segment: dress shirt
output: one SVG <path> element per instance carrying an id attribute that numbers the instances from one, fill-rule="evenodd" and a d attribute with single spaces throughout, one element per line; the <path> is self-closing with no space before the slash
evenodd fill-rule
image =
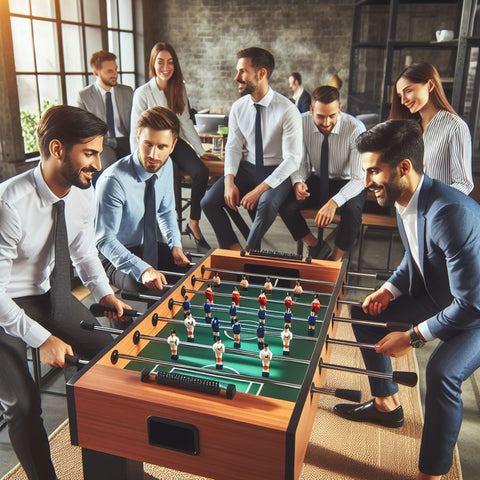
<path id="1" fill-rule="evenodd" d="M 349 180 L 333 198 L 339 207 L 359 194 L 364 188 L 364 179 L 361 156 L 356 147 L 356 139 L 365 129 L 363 123 L 348 114 L 340 112 L 336 124 L 328 136 L 329 148 L 329 179 L 336 179 Z M 303 150 L 302 161 L 298 170 L 291 175 L 292 184 L 299 182 L 304 183 L 310 175 L 319 175 L 320 169 L 321 148 L 325 137 L 314 123 L 312 112 L 306 112 L 302 114 L 303 136 Z"/>
<path id="2" fill-rule="evenodd" d="M 269 88 L 268 93 L 257 103 L 263 106 L 261 113 L 264 167 L 273 166 L 278 166 L 264 181 L 269 187 L 276 188 L 299 167 L 301 158 L 301 117 L 297 108 L 289 99 Z M 236 175 L 243 156 L 244 140 L 247 152 L 245 160 L 255 166 L 255 125 L 256 109 L 251 95 L 245 95 L 236 101 L 232 106 L 229 118 L 228 138 L 225 150 L 225 175 Z"/>
<path id="3" fill-rule="evenodd" d="M 427 125 L 423 134 L 424 146 L 424 171 L 430 177 L 436 179 L 461 191 L 467 195 L 472 191 L 474 185 L 472 174 L 472 141 L 468 126 L 460 117 L 445 110 L 440 110 Z"/>
<path id="4" fill-rule="evenodd" d="M 116 102 L 115 97 L 115 86 L 110 89 L 114 115 L 115 131 L 115 138 L 125 137 L 125 133 L 120 130 L 119 127 L 121 124 L 121 122 Z M 107 91 L 102 88 L 98 83 L 94 83 L 102 98 L 103 104 L 106 105 L 106 95 Z"/>
<path id="5" fill-rule="evenodd" d="M 168 108 L 168 103 L 164 92 L 158 88 L 155 77 L 152 77 L 148 82 L 135 90 L 133 98 L 131 117 L 130 144 L 132 153 L 137 147 L 137 142 L 136 137 L 137 133 L 137 129 L 136 125 L 139 118 L 144 111 L 150 108 L 157 106 Z M 205 153 L 205 152 L 198 134 L 194 127 L 192 120 L 191 120 L 188 106 L 189 104 L 186 91 L 184 88 L 184 100 L 185 106 L 183 112 L 177 115 L 179 119 L 182 138 L 189 142 L 199 157 Z"/>
<path id="6" fill-rule="evenodd" d="M 424 274 L 421 268 L 419 257 L 418 232 L 417 224 L 418 212 L 418 203 L 420 191 L 423 184 L 424 176 L 422 175 L 419 183 L 412 197 L 406 207 L 404 207 L 396 203 L 395 206 L 402 220 L 409 246 L 410 252 L 418 270 L 423 278 Z M 427 341 L 436 338 L 431 335 L 426 321 L 418 325 L 420 332 Z M 384 287 L 396 298 L 402 295 L 402 293 L 396 286 L 389 282 L 385 282 Z"/>
<path id="7" fill-rule="evenodd" d="M 293 99 L 295 104 L 297 104 L 299 99 L 303 93 L 304 92 L 304 88 L 303 86 L 299 86 L 299 87 L 293 95 L 292 98 Z"/>
<path id="8" fill-rule="evenodd" d="M 32 347 L 39 347 L 51 333 L 24 313 L 12 299 L 19 297 L 44 294 L 50 290 L 49 276 L 54 265 L 54 238 L 53 234 L 54 214 L 52 205 L 60 199 L 48 187 L 43 178 L 40 165 L 33 169 L 12 178 L 0 184 L 0 325 L 10 335 L 20 338 Z M 93 188 L 83 190 L 73 186 L 69 193 L 62 198 L 65 202 L 65 214 L 70 256 L 82 283 L 91 291 L 97 301 L 109 294 L 113 293 L 97 254 L 94 241 L 94 195 Z"/>
<path id="9" fill-rule="evenodd" d="M 144 226 L 144 197 L 146 186 L 146 181 L 153 175 L 142 167 L 137 152 L 117 161 L 106 169 L 100 176 L 96 185 L 97 207 L 96 242 L 98 250 L 118 269 L 127 274 L 132 275 L 140 282 L 143 272 L 151 266 L 129 251 L 129 248 L 141 246 L 143 242 Z M 176 215 L 173 183 L 173 165 L 170 157 L 156 174 L 158 178 L 155 184 L 155 194 L 157 213 L 157 237 L 160 233 L 170 249 L 174 247 L 181 247 L 181 238 Z"/>

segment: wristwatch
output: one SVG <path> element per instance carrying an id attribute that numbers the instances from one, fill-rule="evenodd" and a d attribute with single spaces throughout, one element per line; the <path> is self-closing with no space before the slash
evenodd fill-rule
<path id="1" fill-rule="evenodd" d="M 416 332 L 414 326 L 412 326 L 409 330 L 410 340 L 411 338 L 410 345 L 414 348 L 420 348 L 424 346 L 426 342 L 422 339 L 419 336 Z"/>

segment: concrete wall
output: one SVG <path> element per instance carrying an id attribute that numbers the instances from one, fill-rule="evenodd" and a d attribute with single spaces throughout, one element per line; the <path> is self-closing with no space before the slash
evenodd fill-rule
<path id="1" fill-rule="evenodd" d="M 146 62 L 152 45 L 158 41 L 165 41 L 172 44 L 176 51 L 186 80 L 187 90 L 192 106 L 197 109 L 221 109 L 227 113 L 238 96 L 234 80 L 236 63 L 236 51 L 252 45 L 265 47 L 275 55 L 276 67 L 271 79 L 271 86 L 281 93 L 288 94 L 287 78 L 290 71 L 297 70 L 302 73 L 304 85 L 310 91 L 317 86 L 326 83 L 336 72 L 343 82 L 342 99 L 347 100 L 349 61 L 353 15 L 353 0 L 311 0 L 303 1 L 281 0 L 246 0 L 242 1 L 206 0 L 143 0 Z"/>

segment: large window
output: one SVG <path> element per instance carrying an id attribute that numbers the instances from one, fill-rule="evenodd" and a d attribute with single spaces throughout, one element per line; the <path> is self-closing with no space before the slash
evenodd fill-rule
<path id="1" fill-rule="evenodd" d="M 19 102 L 26 153 L 36 152 L 35 131 L 39 116 L 45 109 L 54 104 L 75 104 L 77 92 L 93 80 L 88 63 L 91 53 L 103 48 L 116 54 L 120 73 L 119 82 L 134 86 L 134 37 L 132 0 L 9 0 L 10 15 Z"/>

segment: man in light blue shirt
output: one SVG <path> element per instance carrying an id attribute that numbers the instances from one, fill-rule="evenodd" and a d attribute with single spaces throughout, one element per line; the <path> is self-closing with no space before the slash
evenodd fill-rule
<path id="1" fill-rule="evenodd" d="M 178 118 L 168 109 L 161 107 L 153 107 L 142 114 L 137 125 L 138 148 L 133 154 L 123 158 L 106 169 L 99 178 L 96 189 L 97 205 L 96 246 L 101 254 L 103 265 L 112 284 L 123 290 L 143 291 L 147 289 L 154 290 L 162 290 L 166 280 L 160 269 L 175 269 L 188 265 L 189 261 L 182 251 L 181 238 L 176 216 L 173 182 L 173 166 L 169 156 L 175 146 L 179 131 Z M 148 193 L 147 189 L 153 179 L 152 192 L 152 209 L 148 211 L 147 202 Z M 146 249 L 150 230 L 153 236 L 153 244 Z"/>
<path id="2" fill-rule="evenodd" d="M 242 249 L 225 209 L 237 211 L 238 205 L 246 208 L 253 221 L 250 233 L 247 239 L 246 249 L 260 249 L 261 240 L 275 219 L 279 208 L 291 190 L 290 175 L 299 168 L 302 152 L 302 129 L 300 113 L 292 102 L 269 87 L 269 78 L 274 68 L 274 59 L 272 53 L 257 47 L 251 47 L 238 52 L 237 73 L 236 77 L 239 93 L 243 96 L 233 104 L 229 117 L 229 126 L 228 139 L 225 152 L 225 164 L 224 177 L 218 180 L 205 196 L 200 204 L 215 231 L 220 247 L 235 250 Z M 246 153 L 244 157 L 244 144 Z"/>

